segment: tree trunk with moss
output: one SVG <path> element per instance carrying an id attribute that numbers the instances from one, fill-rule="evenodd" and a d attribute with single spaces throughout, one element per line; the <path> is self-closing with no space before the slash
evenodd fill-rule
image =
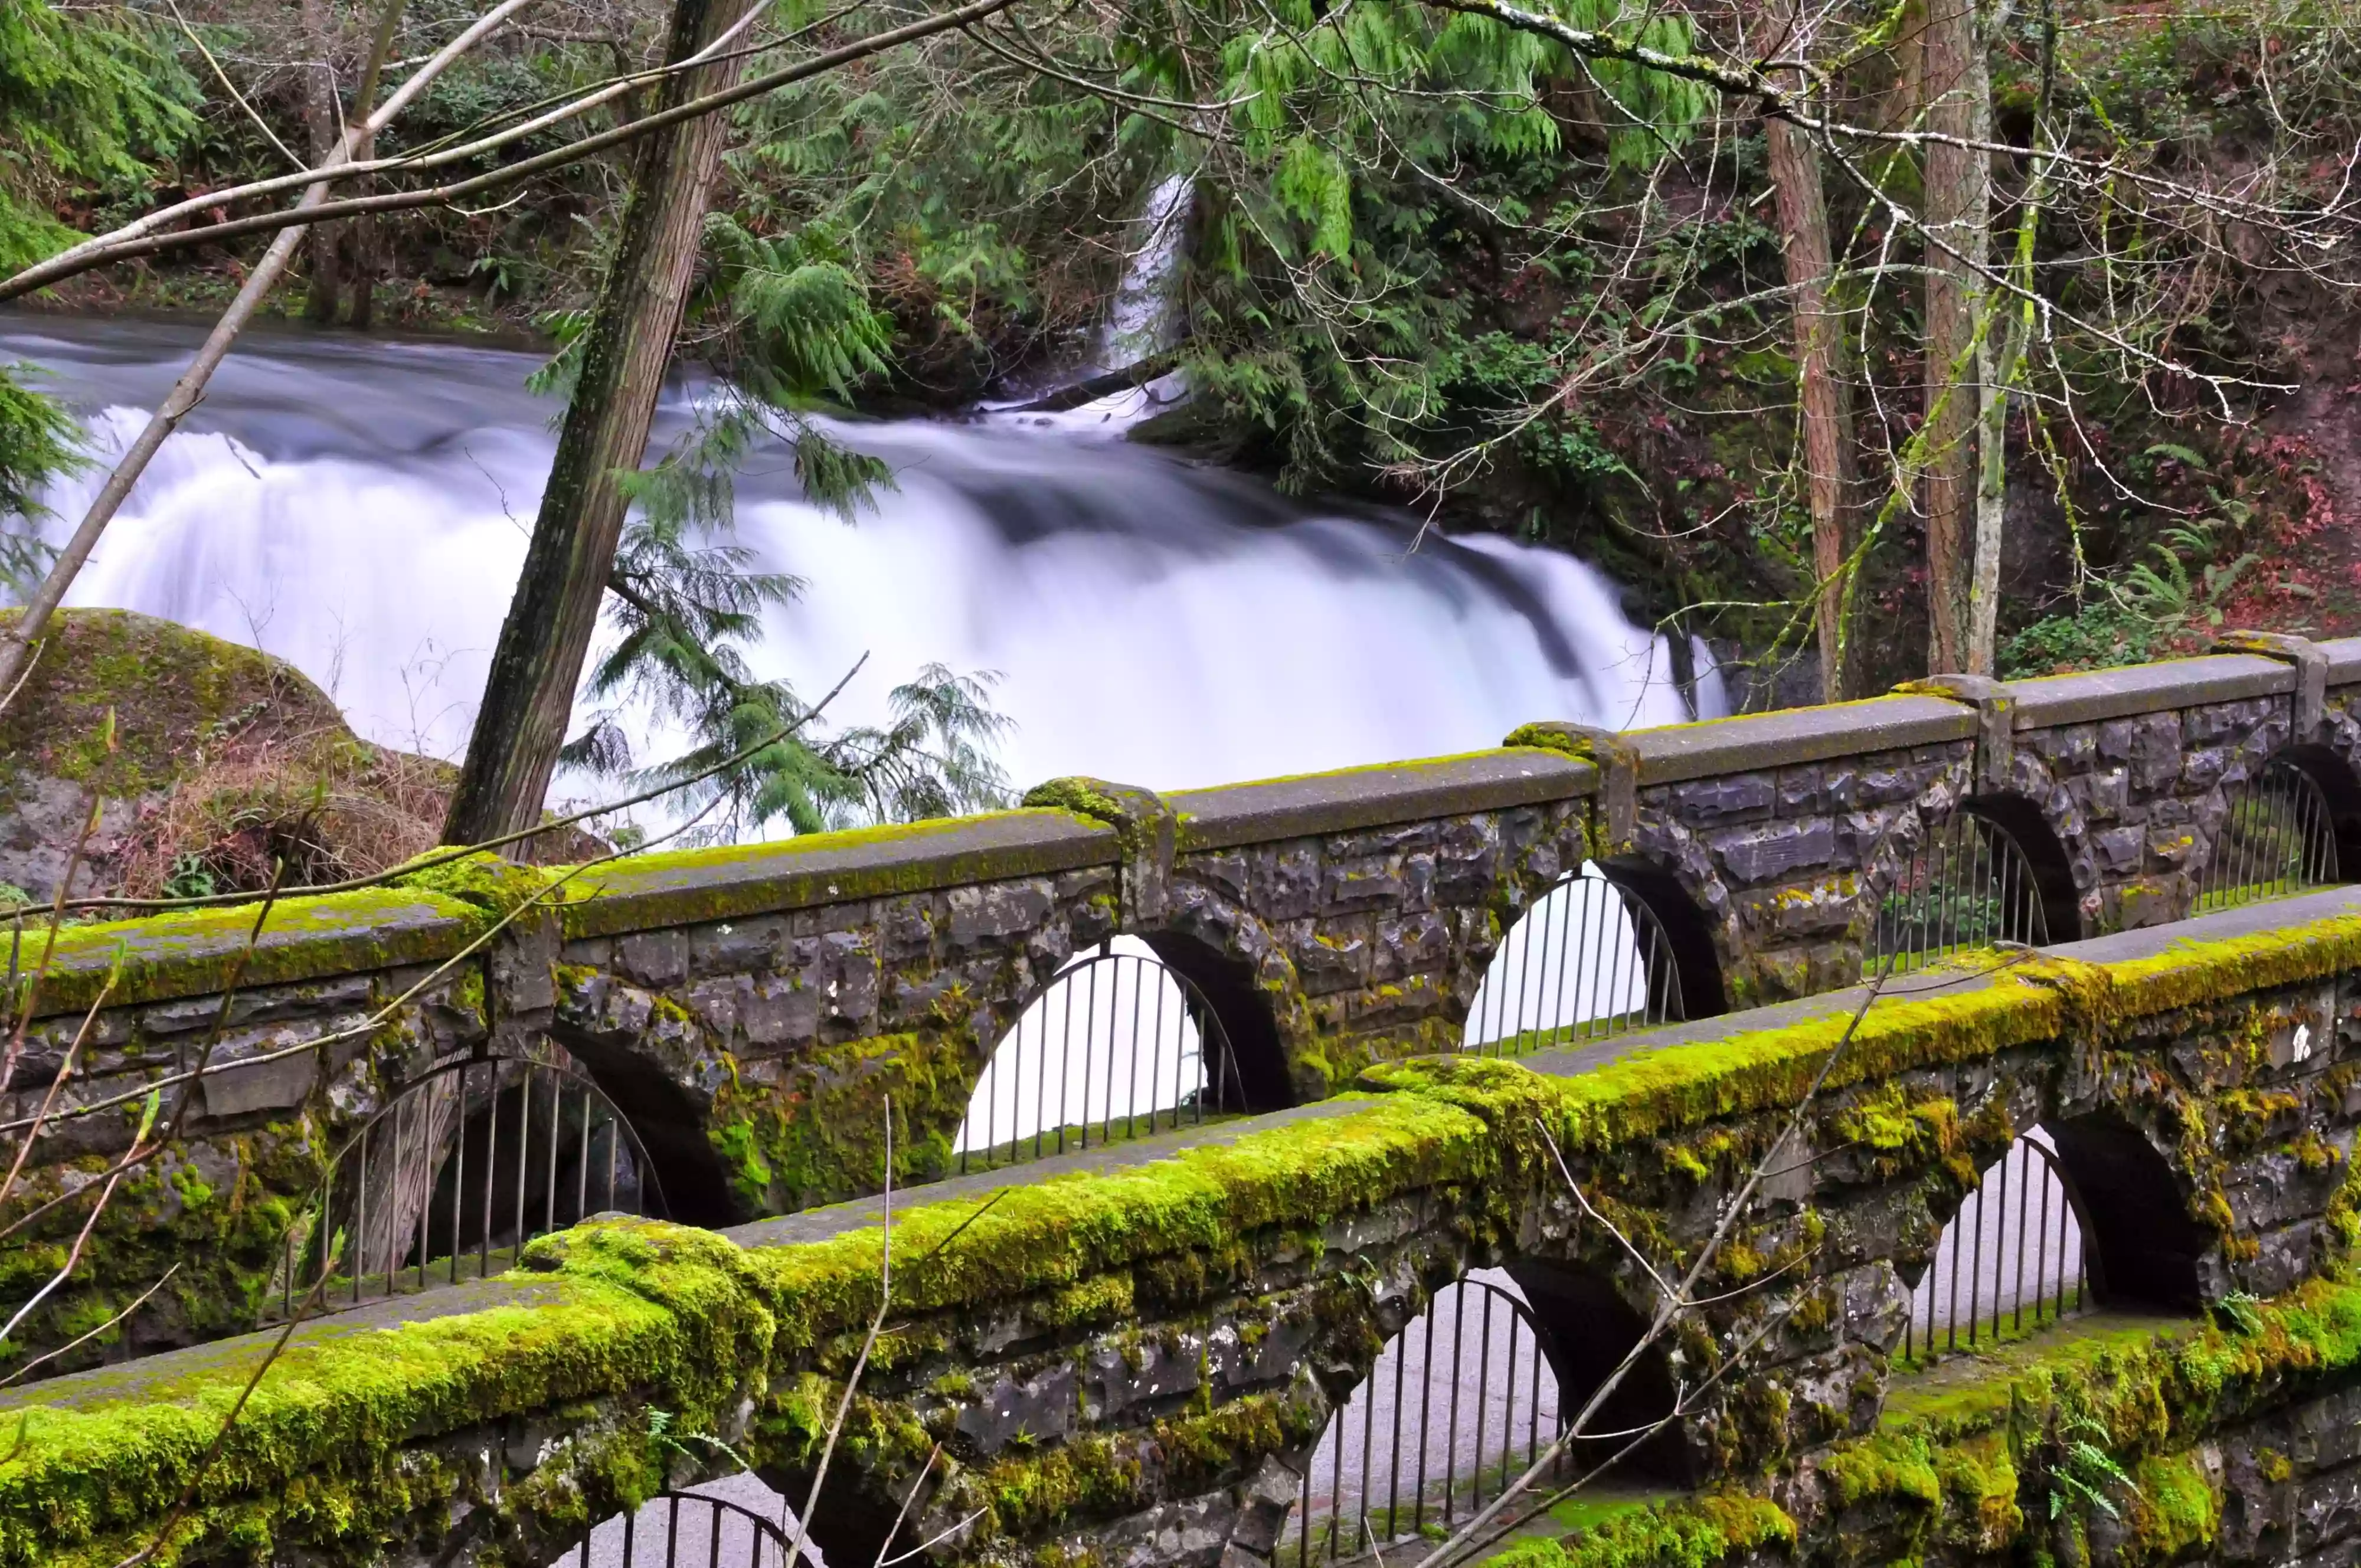
<path id="1" fill-rule="evenodd" d="M 622 482 L 641 463 L 697 258 L 700 233 L 722 146 L 724 117 L 708 115 L 645 138 L 639 145 L 622 233 L 584 344 L 579 373 L 519 585 L 500 635 L 445 832 L 445 843 L 475 843 L 533 827 L 540 818 L 629 508 Z M 738 21 L 749 0 L 678 0 L 666 59 L 677 62 L 694 55 Z M 727 87 L 740 77 L 743 60 L 730 59 L 673 76 L 659 107 Z"/>

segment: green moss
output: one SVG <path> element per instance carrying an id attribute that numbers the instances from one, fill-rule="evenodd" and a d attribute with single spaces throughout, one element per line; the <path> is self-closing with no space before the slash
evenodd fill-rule
<path id="1" fill-rule="evenodd" d="M 336 707 L 296 669 L 262 652 L 173 622 L 124 610 L 75 609 L 60 611 L 26 687 L 0 716 L 0 787 L 9 769 L 70 780 L 121 800 L 164 787 L 232 734 L 261 720 L 291 733 L 344 732 Z M 110 710 L 114 713 L 114 747 L 110 751 L 103 735 Z M 0 622 L 12 621 L 19 612 L 0 609 Z"/>
<path id="2" fill-rule="evenodd" d="M 1795 1519 L 1770 1500 L 1735 1490 L 1707 1493 L 1691 1498 L 1621 1511 L 1562 1541 L 1540 1538 L 1519 1541 L 1488 1562 L 1499 1568 L 1715 1568 L 1730 1560 L 1793 1545 L 1798 1537 Z"/>
<path id="3" fill-rule="evenodd" d="M 560 876 L 540 868 L 515 863 L 489 851 L 480 851 L 452 860 L 434 861 L 435 851 L 419 859 L 431 862 L 415 871 L 397 871 L 388 886 L 418 889 L 435 893 L 498 916 L 506 915 L 549 893 Z"/>
<path id="4" fill-rule="evenodd" d="M 816 1047 L 775 1068 L 776 1080 L 751 1078 L 730 1060 L 730 1077 L 714 1097 L 707 1134 L 747 1210 L 758 1213 L 785 1213 L 875 1190 L 884 1158 L 885 1102 L 892 1101 L 896 1184 L 909 1186 L 939 1179 L 950 1168 L 952 1135 L 965 1114 L 971 1088 L 971 1050 L 961 1030 L 928 1030 L 870 1036 L 839 1046 Z"/>
<path id="5" fill-rule="evenodd" d="M 464 948 L 489 923 L 484 910 L 430 891 L 368 890 L 282 900 L 272 905 L 243 973 L 245 987 L 287 983 L 448 959 Z M 84 1011 L 97 999 L 115 964 L 121 965 L 110 1004 L 211 993 L 225 988 L 256 927 L 258 904 L 169 913 L 148 918 L 68 927 L 57 933 L 49 971 L 40 987 L 37 1016 Z M 18 995 L 27 990 L 49 938 L 46 931 L 27 931 Z"/>
<path id="6" fill-rule="evenodd" d="M 2194 1548 L 2211 1545 L 2218 1535 L 2223 1504 L 2222 1493 L 2197 1455 L 2185 1453 L 2145 1457 L 2130 1471 L 2136 1492 L 2127 1504 L 2128 1521 L 2143 1559 L 2159 1563 L 2176 1560 Z"/>

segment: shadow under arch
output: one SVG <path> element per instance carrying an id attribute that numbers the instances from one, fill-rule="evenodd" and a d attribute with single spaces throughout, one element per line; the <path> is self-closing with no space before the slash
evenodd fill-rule
<path id="1" fill-rule="evenodd" d="M 2076 1202 L 2086 1234 L 2086 1267 L 2092 1293 L 2102 1306 L 2141 1306 L 2192 1313 L 2203 1305 L 2199 1265 L 2208 1245 L 2166 1159 L 2138 1129 L 2112 1112 L 2070 1119 L 2045 1121 L 2062 1179 Z"/>
<path id="2" fill-rule="evenodd" d="M 1729 1011 L 1726 989 L 1708 920 L 1673 872 L 1637 854 L 1601 857 L 1594 861 L 1602 874 L 1647 909 L 1668 942 L 1677 975 L 1683 1015 L 1691 1020 L 1718 1016 Z"/>
<path id="3" fill-rule="evenodd" d="M 1569 1422 L 1647 1333 L 1647 1322 L 1606 1277 L 1590 1269 L 1552 1260 L 1528 1258 L 1506 1266 L 1532 1308 L 1538 1337 L 1564 1393 L 1564 1416 Z M 1641 1354 L 1627 1376 L 1586 1425 L 1590 1431 L 1625 1433 L 1665 1420 L 1676 1408 L 1677 1392 L 1663 1349 L 1652 1347 Z M 1687 1487 L 1698 1479 L 1678 1424 L 1670 1423 L 1620 1459 L 1619 1465 L 1626 1474 L 1664 1485 Z M 1604 1438 L 1576 1442 L 1573 1451 L 1583 1469 L 1613 1456 L 1629 1439 Z"/>
<path id="4" fill-rule="evenodd" d="M 1184 932 L 1162 930 L 1135 933 L 1155 957 L 1193 988 L 1212 1013 L 1229 1046 L 1237 1083 L 1245 1097 L 1244 1110 L 1256 1113 L 1290 1108 L 1297 1102 L 1274 1012 L 1248 961 Z"/>
<path id="5" fill-rule="evenodd" d="M 618 1044 L 559 1026 L 549 1033 L 610 1101 L 623 1109 L 661 1187 L 672 1221 L 709 1229 L 757 1218 L 737 1196 L 723 1163 L 708 1138 L 709 1105 L 668 1075 L 655 1061 Z"/>
<path id="6" fill-rule="evenodd" d="M 2043 927 L 2049 944 L 2071 942 L 2083 938 L 2080 895 L 2074 883 L 2070 862 L 2054 828 L 2037 803 L 2015 792 L 1993 792 L 1969 795 L 1959 802 L 1959 811 L 2001 828 L 2021 851 L 2041 908 Z"/>

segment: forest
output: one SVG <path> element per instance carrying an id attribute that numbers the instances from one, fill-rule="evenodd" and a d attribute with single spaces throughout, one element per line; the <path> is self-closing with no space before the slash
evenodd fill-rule
<path id="1" fill-rule="evenodd" d="M 807 494 L 846 510 L 887 477 L 811 422 L 826 411 L 950 411 L 1072 381 L 1149 209 L 1179 226 L 1168 326 L 1100 384 L 1180 373 L 1191 395 L 1132 434 L 1271 477 L 1287 492 L 1401 505 L 1449 532 L 1492 532 L 1571 553 L 1607 570 L 1642 623 L 1704 640 L 1747 705 L 1856 697 L 1933 670 L 2020 675 L 2205 650 L 2225 629 L 2342 634 L 2361 625 L 2355 287 L 2356 16 L 2335 0 L 1915 0 L 1846 5 L 1470 0 L 675 1 L 137 0 L 125 5 L 0 1 L 0 294 L 21 309 L 283 315 L 348 332 L 478 334 L 545 346 L 541 384 L 572 399 L 559 456 L 445 834 L 458 843 L 530 828 L 558 763 L 648 773 L 600 712 L 574 712 L 601 608 L 620 629 L 584 689 L 653 697 L 703 741 L 669 766 L 752 822 L 907 818 L 997 800 L 988 685 L 933 668 L 900 692 L 903 724 L 822 739 L 803 696 L 748 674 L 739 644 L 794 584 L 752 570 L 730 536 L 732 470 L 757 441 L 785 441 Z M 79 461 L 64 414 L 20 376 L 0 389 L 0 569 L 28 609 L 0 638 L 0 691 L 19 681 L 76 554 L 25 524 L 45 478 Z M 648 450 L 648 407 L 682 365 L 725 388 L 678 441 Z"/>

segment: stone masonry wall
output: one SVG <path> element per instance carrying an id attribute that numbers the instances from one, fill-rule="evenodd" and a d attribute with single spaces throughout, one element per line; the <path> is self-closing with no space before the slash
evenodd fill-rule
<path id="1" fill-rule="evenodd" d="M 831 1558 L 871 1556 L 915 1483 L 914 1539 L 950 1530 L 936 1562 L 1097 1561 L 1134 1568 L 1245 1568 L 1269 1549 L 1323 1424 L 1436 1288 L 1480 1262 L 1518 1269 L 1562 1368 L 1620 1353 L 1611 1302 L 1644 1316 L 1656 1288 L 1593 1209 L 1671 1271 L 1683 1267 L 1788 1118 L 1848 1010 L 1835 1005 L 1510 1062 L 1445 1057 L 1373 1067 L 1368 1095 L 1225 1129 L 1182 1154 L 1117 1150 L 1032 1175 L 949 1183 L 896 1210 L 896 1306 L 868 1365 L 818 1532 Z M 2336 1269 L 2361 1229 L 2343 1206 L 2354 1146 L 2356 894 L 2309 899 L 2278 927 L 2215 916 L 2190 946 L 2136 932 L 1990 979 L 1890 999 L 1869 1013 L 1806 1123 L 1807 1144 L 1757 1196 L 1699 1288 L 1714 1299 L 1675 1340 L 1693 1390 L 1675 1456 L 1686 1482 L 1744 1479 L 1865 1435 L 1877 1419 L 1906 1293 L 1979 1171 L 2035 1122 L 2048 1127 L 2089 1210 L 2095 1278 L 2115 1301 L 2190 1311 L 2236 1288 L 2270 1300 Z M 874 1203 L 708 1234 L 634 1223 L 592 1225 L 536 1246 L 530 1270 L 357 1336 L 324 1322 L 298 1345 L 291 1395 L 261 1402 L 254 1431 L 208 1500 L 187 1563 L 271 1547 L 274 1562 L 381 1550 L 391 1562 L 544 1562 L 660 1472 L 683 1481 L 727 1464 L 716 1447 L 652 1439 L 647 1409 L 726 1442 L 796 1496 L 873 1310 L 879 1211 Z M 64 1378 L 0 1399 L 0 1418 L 38 1406 L 0 1472 L 0 1563 L 67 1560 L 59 1531 L 89 1530 L 93 1563 L 125 1544 L 103 1532 L 143 1495 L 171 1497 L 175 1404 L 244 1376 L 242 1353 L 209 1352 Z M 137 1456 L 148 1488 L 106 1486 L 105 1442 L 156 1443 Z M 49 1486 L 98 1486 L 100 1502 L 32 1507 Z M 86 1425 L 128 1398 L 141 1418 L 120 1431 Z M 1556 1140 L 1589 1208 L 1562 1180 L 1539 1129 Z M 534 1332 L 541 1312 L 582 1336 L 573 1346 Z M 498 1332 L 471 1332 L 465 1312 L 509 1312 Z M 1755 1348 L 1708 1392 L 1701 1380 L 1749 1343 Z M 282 1420 L 315 1446 L 273 1447 Z"/>

